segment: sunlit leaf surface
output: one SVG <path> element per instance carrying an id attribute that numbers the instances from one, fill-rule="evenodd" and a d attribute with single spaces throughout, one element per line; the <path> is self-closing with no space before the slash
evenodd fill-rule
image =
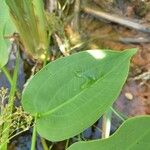
<path id="1" fill-rule="evenodd" d="M 127 50 L 123 52 L 119 52 L 98 50 L 91 50 L 78 53 L 72 55 L 64 58 L 61 58 L 55 61 L 50 63 L 44 68 L 34 76 L 25 89 L 23 93 L 22 103 L 25 110 L 33 115 L 38 114 L 38 118 L 36 126 L 38 131 L 40 135 L 52 141 L 58 141 L 66 139 L 78 134 L 94 123 L 112 104 L 116 100 L 127 77 L 129 69 L 130 59 L 137 50 L 133 49 L 131 50 Z"/>

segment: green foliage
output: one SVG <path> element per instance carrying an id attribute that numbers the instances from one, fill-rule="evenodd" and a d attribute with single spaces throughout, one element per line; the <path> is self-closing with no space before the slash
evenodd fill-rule
<path id="1" fill-rule="evenodd" d="M 136 51 L 136 49 L 132 49 L 121 52 L 117 52 L 106 50 L 105 51 L 99 50 L 92 50 L 80 52 L 72 55 L 68 57 L 62 58 L 50 63 L 34 76 L 25 89 L 23 93 L 22 104 L 25 110 L 35 116 L 38 114 L 37 122 L 36 124 L 37 130 L 41 136 L 52 141 L 58 141 L 66 139 L 74 136 L 78 134 L 94 123 L 113 103 L 116 99 L 119 94 L 124 83 L 127 77 L 129 69 L 130 59 Z"/>
<path id="2" fill-rule="evenodd" d="M 16 93 L 17 80 L 19 68 L 19 51 L 16 57 L 16 62 L 13 74 L 11 86 L 9 95 L 8 100 L 8 104 L 5 106 L 8 106 L 7 113 L 8 116 L 11 116 L 13 112 L 14 103 L 15 91 Z M 12 122 L 12 118 L 11 117 L 9 121 L 8 119 L 8 123 L 7 121 L 5 122 L 4 122 L 2 131 L 2 135 L 1 139 L 3 139 L 5 141 L 7 142 L 3 145 L 2 149 L 0 146 L 0 148 L 1 150 L 5 150 L 9 149 L 6 147 L 8 147 L 7 143 L 9 143 L 9 139 L 10 127 Z"/>
<path id="3" fill-rule="evenodd" d="M 4 36 L 8 36 L 9 35 L 15 31 L 15 29 L 10 19 L 8 8 L 6 4 L 5 5 L 5 0 L 0 0 L 1 7 L 0 8 L 0 68 L 4 66 L 7 63 L 8 59 L 8 47 L 10 43 L 4 39 Z"/>
<path id="4" fill-rule="evenodd" d="M 55 13 L 46 13 L 46 16 L 48 24 L 49 33 L 50 35 L 54 32 L 57 32 L 63 39 L 65 37 L 64 32 L 64 24 L 63 23 L 58 16 L 55 15 Z"/>
<path id="5" fill-rule="evenodd" d="M 106 139 L 89 141 L 90 142 L 79 142 L 74 144 L 66 150 L 140 150 L 144 149 L 145 150 L 149 150 L 150 148 L 150 141 L 149 143 L 150 135 L 150 117 L 148 116 L 144 116 L 142 117 L 137 117 L 130 119 L 129 119 L 123 123 L 123 124 L 113 135 Z"/>
<path id="6" fill-rule="evenodd" d="M 27 52 L 27 54 L 36 59 L 43 59 L 41 58 L 42 56 L 41 55 L 45 54 L 48 46 L 47 26 L 47 24 L 46 17 L 44 11 L 43 1 L 39 0 L 22 0 L 20 3 L 20 0 L 6 0 L 6 2 L 9 7 L 10 11 L 13 21 L 14 22 L 21 37 L 21 39 L 24 45 Z"/>

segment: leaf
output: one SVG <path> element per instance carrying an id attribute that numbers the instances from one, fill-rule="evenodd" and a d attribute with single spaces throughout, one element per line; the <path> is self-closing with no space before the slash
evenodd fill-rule
<path id="1" fill-rule="evenodd" d="M 129 119 L 123 123 L 123 124 L 113 135 L 106 139 L 96 140 L 91 141 L 87 142 L 78 142 L 69 147 L 67 150 L 142 150 L 142 149 L 146 150 L 150 150 L 150 141 L 149 143 L 150 135 L 150 116 L 145 116 L 141 117 L 137 117 L 130 119 Z"/>
<path id="2" fill-rule="evenodd" d="M 50 63 L 35 75 L 28 85 L 24 90 L 22 99 L 22 103 L 25 110 L 30 113 L 34 116 L 38 113 L 37 125 L 36 123 L 38 133 L 45 138 L 54 141 L 58 141 L 66 139 L 74 136 L 80 133 L 95 122 L 113 103 L 116 99 L 119 94 L 128 74 L 130 60 L 131 56 L 137 51 L 134 49 L 130 50 L 127 50 L 123 52 L 117 52 L 106 50 L 107 51 L 97 50 L 91 50 L 78 53 L 65 58 L 61 58 L 55 61 Z"/>
<path id="3" fill-rule="evenodd" d="M 21 38 L 21 40 L 25 48 L 27 54 L 31 57 L 35 59 L 42 59 L 41 56 L 41 55 L 45 54 L 45 49 L 47 49 L 48 42 L 47 31 L 46 27 L 47 27 L 46 23 L 46 19 L 44 11 L 44 5 L 43 1 L 39 0 L 22 0 L 20 3 L 20 0 L 6 0 L 6 2 L 9 8 L 11 16 L 16 27 L 18 31 Z"/>
<path id="4" fill-rule="evenodd" d="M 0 68 L 4 66 L 7 62 L 8 61 L 8 57 L 7 44 L 6 46 L 5 41 L 0 35 Z"/>
<path id="5" fill-rule="evenodd" d="M 0 0 L 1 7 L 0 10 L 0 68 L 4 66 L 7 63 L 8 59 L 8 48 L 10 45 L 10 43 L 4 39 L 4 36 L 7 35 L 7 36 L 13 33 L 14 30 L 15 32 L 15 29 L 11 21 L 9 14 L 8 8 L 5 2 L 5 0 Z"/>

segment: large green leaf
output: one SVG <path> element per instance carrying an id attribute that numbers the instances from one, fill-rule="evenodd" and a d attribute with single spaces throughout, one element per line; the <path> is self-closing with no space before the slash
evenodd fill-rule
<path id="1" fill-rule="evenodd" d="M 148 116 L 145 116 L 141 117 L 137 117 L 130 119 L 129 119 L 123 123 L 123 124 L 116 132 L 116 133 L 111 136 L 107 139 L 97 140 L 86 142 L 79 142 L 74 144 L 67 149 L 68 150 L 142 150 L 142 149 L 146 150 L 150 150 L 150 117 Z"/>
<path id="2" fill-rule="evenodd" d="M 25 110 L 33 115 L 38 113 L 38 117 L 36 126 L 38 131 L 40 135 L 52 141 L 57 141 L 66 139 L 78 134 L 91 125 L 109 108 L 116 99 L 127 77 L 129 68 L 130 58 L 137 51 L 134 49 L 130 50 L 127 50 L 123 52 L 117 52 L 106 50 L 107 51 L 97 50 L 91 50 L 78 53 L 65 58 L 61 58 L 55 61 L 50 63 L 45 67 L 41 71 L 35 75 L 23 92 L 23 96 L 22 103 Z"/>
<path id="3" fill-rule="evenodd" d="M 15 30 L 13 23 L 11 21 L 9 14 L 8 8 L 5 2 L 5 0 L 0 0 L 0 6 L 1 4 L 0 9 L 0 68 L 4 66 L 7 63 L 8 59 L 8 47 L 10 43 L 4 39 L 4 36 L 7 36 L 13 33 Z"/>

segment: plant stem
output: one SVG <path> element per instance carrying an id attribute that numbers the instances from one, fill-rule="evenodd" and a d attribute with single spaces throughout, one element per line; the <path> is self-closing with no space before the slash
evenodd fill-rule
<path id="1" fill-rule="evenodd" d="M 82 141 L 80 133 L 77 137 L 78 142 L 79 141 Z"/>
<path id="2" fill-rule="evenodd" d="M 53 146 L 53 144 L 51 144 L 51 147 L 50 145 L 49 150 L 51 150 Z"/>
<path id="3" fill-rule="evenodd" d="M 11 86 L 12 86 L 13 82 L 12 78 L 11 78 L 10 74 L 7 69 L 8 68 L 5 67 L 1 68 L 1 69 L 5 75 Z"/>
<path id="4" fill-rule="evenodd" d="M 122 117 L 122 115 L 117 112 L 113 107 L 110 107 L 113 112 L 117 117 L 118 115 L 118 119 L 119 118 L 123 121 L 127 120 L 126 119 Z"/>
<path id="5" fill-rule="evenodd" d="M 1 150 L 4 144 L 7 143 L 9 143 L 7 142 L 13 139 L 13 138 L 19 135 L 24 132 L 29 130 L 30 129 L 26 129 L 24 130 L 19 132 L 12 136 L 8 139 L 1 145 L 0 146 L 0 150 Z"/>
<path id="6" fill-rule="evenodd" d="M 43 150 L 49 150 L 49 149 L 44 138 L 41 137 L 41 141 L 43 148 Z"/>
<path id="7" fill-rule="evenodd" d="M 67 139 L 65 147 L 65 150 L 68 148 L 69 144 L 69 139 Z"/>
<path id="8" fill-rule="evenodd" d="M 103 116 L 102 129 L 102 138 L 108 138 L 110 134 L 111 124 L 111 120 L 112 112 L 110 108 Z"/>
<path id="9" fill-rule="evenodd" d="M 36 129 L 37 116 L 38 116 L 36 113 L 33 129 L 32 138 L 31 146 L 31 150 L 35 150 L 36 142 L 36 135 L 37 137 Z"/>
<path id="10" fill-rule="evenodd" d="M 9 96 L 8 107 L 9 110 L 8 115 L 11 115 L 13 110 L 13 106 L 15 93 L 16 89 L 17 81 L 19 66 L 19 53 L 18 51 L 16 58 L 16 63 L 15 70 L 14 70 L 12 82 Z M 9 129 L 3 134 L 2 133 L 2 138 L 5 142 L 9 137 Z M 11 125 L 12 120 L 10 119 L 8 122 L 4 123 L 3 130 L 3 131 L 8 127 Z M 1 150 L 7 150 L 7 143 L 5 144 L 4 145 Z M 6 70 L 4 69 L 6 72 L 7 72 Z M 7 73 L 5 74 L 9 75 Z"/>

